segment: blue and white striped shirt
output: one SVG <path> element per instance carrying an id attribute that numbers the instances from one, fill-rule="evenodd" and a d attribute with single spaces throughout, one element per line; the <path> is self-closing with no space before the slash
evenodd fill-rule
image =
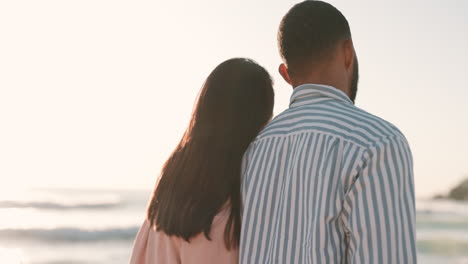
<path id="1" fill-rule="evenodd" d="M 416 263 L 415 232 L 415 210 L 412 156 L 407 141 L 401 132 L 393 125 L 356 107 L 344 92 L 329 86 L 309 84 L 297 87 L 293 92 L 290 108 L 279 115 L 262 131 L 244 155 L 242 187 L 243 210 L 240 252 L 240 264 L 263 263 L 373 263 L 377 264 L 392 263 L 407 264 Z"/>

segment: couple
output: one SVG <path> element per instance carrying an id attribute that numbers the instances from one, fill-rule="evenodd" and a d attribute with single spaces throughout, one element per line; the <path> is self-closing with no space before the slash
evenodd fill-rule
<path id="1" fill-rule="evenodd" d="M 332 5 L 319 1 L 305 1 L 294 6 L 282 19 L 278 34 L 279 49 L 284 62 L 279 68 L 280 75 L 294 88 L 289 108 L 271 121 L 274 97 L 271 78 L 266 70 L 250 59 L 231 59 L 222 63 L 208 76 L 199 96 L 190 124 L 179 144 L 166 162 L 148 208 L 147 217 L 137 236 L 131 260 L 131 264 L 274 263 L 390 263 L 407 264 L 416 263 L 414 190 L 411 153 L 405 138 L 395 126 L 354 106 L 358 80 L 358 64 L 347 19 Z"/>

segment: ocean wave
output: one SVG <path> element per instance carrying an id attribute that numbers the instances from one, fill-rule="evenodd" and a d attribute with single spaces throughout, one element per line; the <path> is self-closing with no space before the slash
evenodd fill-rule
<path id="1" fill-rule="evenodd" d="M 455 217 L 454 216 L 465 218 L 468 218 L 468 202 L 455 201 L 447 200 L 419 200 L 416 202 L 417 214 L 420 216 L 435 216 L 433 215 L 441 216 Z"/>
<path id="2" fill-rule="evenodd" d="M 434 254 L 444 256 L 468 256 L 467 251 L 468 253 L 468 241 L 463 240 L 451 239 L 433 239 L 429 240 L 418 240 L 417 243 L 418 250 L 423 253 L 430 254 Z"/>
<path id="3" fill-rule="evenodd" d="M 75 203 L 68 203 L 51 202 L 43 201 L 45 202 L 22 201 L 0 201 L 0 208 L 30 208 L 50 210 L 71 210 L 82 209 L 86 210 L 101 209 L 108 209 L 116 207 L 120 205 L 120 201 L 111 201 L 97 202 Z"/>
<path id="4" fill-rule="evenodd" d="M 38 229 L 6 229 L 0 230 L 0 240 L 17 241 L 32 241 L 55 242 L 65 243 L 68 242 L 89 242 L 106 241 L 129 240 L 133 240 L 140 227 L 135 226 L 124 228 L 115 228 L 91 230 L 87 229 L 73 228 Z"/>

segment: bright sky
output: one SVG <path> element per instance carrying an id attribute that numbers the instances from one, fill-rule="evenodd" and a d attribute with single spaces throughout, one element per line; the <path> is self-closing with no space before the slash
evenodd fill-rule
<path id="1" fill-rule="evenodd" d="M 276 44 L 276 31 L 281 18 L 296 1 L 247 0 L 226 2 L 217 0 L 181 1 L 55 0 L 16 0 L 0 2 L 0 172 L 3 188 L 14 186 L 33 187 L 152 188 L 162 164 L 175 146 L 188 122 L 194 100 L 205 78 L 214 67 L 225 59 L 241 56 L 253 58 L 268 69 L 275 79 L 276 101 L 275 114 L 287 108 L 292 89 L 281 79 L 276 70 L 280 62 Z M 420 197 L 447 190 L 468 174 L 468 88 L 466 76 L 468 72 L 468 2 L 463 0 L 389 1 L 359 1 L 337 0 L 330 2 L 340 9 L 349 20 L 360 64 L 360 88 L 356 105 L 394 123 L 406 134 L 413 150 L 415 165 L 416 195 Z"/>

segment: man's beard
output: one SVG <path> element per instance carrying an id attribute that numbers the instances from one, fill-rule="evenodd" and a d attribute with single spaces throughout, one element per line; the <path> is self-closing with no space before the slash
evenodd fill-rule
<path id="1" fill-rule="evenodd" d="M 354 104 L 357 95 L 358 87 L 359 73 L 357 56 L 355 54 L 354 58 L 353 73 L 351 82 L 350 87 L 350 98 Z"/>

